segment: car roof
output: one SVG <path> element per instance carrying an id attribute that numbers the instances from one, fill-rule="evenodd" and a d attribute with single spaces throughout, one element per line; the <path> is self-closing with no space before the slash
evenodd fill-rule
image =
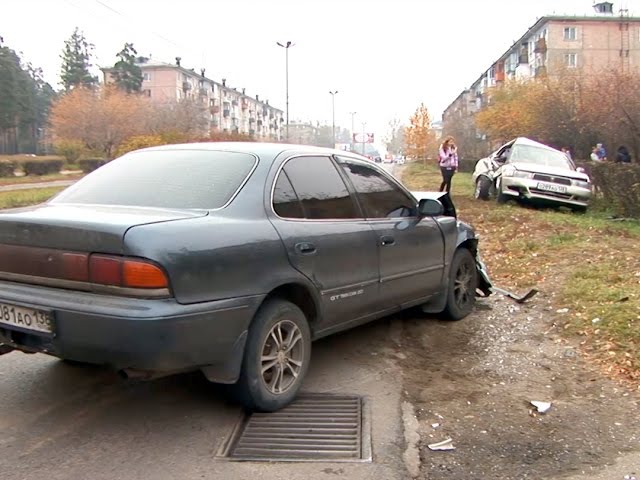
<path id="1" fill-rule="evenodd" d="M 315 153 L 325 155 L 345 155 L 369 161 L 368 159 L 359 154 L 347 151 L 315 146 L 281 143 L 243 142 L 201 142 L 199 143 L 194 143 L 172 144 L 145 148 L 138 151 L 162 151 L 195 150 L 225 151 L 244 152 L 259 156 L 274 157 L 284 152 L 309 153 Z"/>
<path id="2" fill-rule="evenodd" d="M 513 145 L 521 145 L 532 146 L 549 150 L 557 152 L 559 152 L 559 150 L 539 142 L 530 139 L 525 137 L 517 137 L 514 141 Z"/>

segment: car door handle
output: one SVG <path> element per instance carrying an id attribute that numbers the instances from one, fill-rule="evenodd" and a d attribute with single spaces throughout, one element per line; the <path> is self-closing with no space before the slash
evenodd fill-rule
<path id="1" fill-rule="evenodd" d="M 395 240 L 394 237 L 385 235 L 380 237 L 380 242 L 382 246 L 390 246 L 395 244 Z"/>
<path id="2" fill-rule="evenodd" d="M 295 245 L 295 248 L 297 252 L 304 255 L 308 255 L 316 253 L 317 249 L 315 245 L 311 243 L 307 242 L 300 242 Z"/>

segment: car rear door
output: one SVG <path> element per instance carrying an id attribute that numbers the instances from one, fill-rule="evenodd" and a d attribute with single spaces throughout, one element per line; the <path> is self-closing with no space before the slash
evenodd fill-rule
<path id="1" fill-rule="evenodd" d="M 272 197 L 273 223 L 284 244 L 291 264 L 314 283 L 321 295 L 323 311 L 323 321 L 317 330 L 322 330 L 346 321 L 354 320 L 369 314 L 378 297 L 378 263 L 377 240 L 368 222 L 364 219 L 359 207 L 350 193 L 334 162 L 329 156 L 310 155 L 293 157 L 286 160 L 276 177 Z"/>
<path id="2" fill-rule="evenodd" d="M 338 162 L 355 190 L 359 202 L 362 206 L 366 217 L 376 234 L 379 259 L 380 289 L 379 300 L 384 307 L 414 303 L 425 299 L 442 289 L 444 267 L 444 237 L 435 220 L 429 217 L 422 218 L 417 216 L 417 201 L 390 176 L 378 168 L 366 162 L 346 157 L 337 157 Z"/>

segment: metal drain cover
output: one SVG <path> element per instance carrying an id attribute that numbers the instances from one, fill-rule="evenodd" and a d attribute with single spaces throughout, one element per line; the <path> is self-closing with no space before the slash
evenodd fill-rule
<path id="1" fill-rule="evenodd" d="M 245 461 L 264 461 L 371 462 L 371 450 L 370 422 L 367 404 L 363 398 L 356 396 L 317 394 L 301 394 L 293 403 L 278 412 L 270 413 L 256 413 L 243 416 L 226 442 L 221 447 L 217 456 L 228 460 Z"/>

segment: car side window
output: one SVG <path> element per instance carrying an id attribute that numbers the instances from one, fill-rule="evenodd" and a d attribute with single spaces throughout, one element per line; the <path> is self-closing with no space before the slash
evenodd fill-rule
<path id="1" fill-rule="evenodd" d="M 339 161 L 341 166 L 352 183 L 363 206 L 366 218 L 387 218 L 408 217 L 416 215 L 416 206 L 413 199 L 409 196 L 391 180 L 376 170 L 364 164 L 346 159 L 340 157 Z"/>
<path id="2" fill-rule="evenodd" d="M 275 184 L 273 196 L 273 207 L 276 214 L 281 217 L 286 218 L 304 218 L 304 212 L 301 204 L 285 172 L 281 171 Z"/>
<path id="3" fill-rule="evenodd" d="M 330 219 L 345 219 L 361 217 L 356 208 L 355 203 L 337 169 L 329 157 L 314 156 L 290 158 L 283 168 L 302 206 L 305 218 L 313 220 Z"/>

